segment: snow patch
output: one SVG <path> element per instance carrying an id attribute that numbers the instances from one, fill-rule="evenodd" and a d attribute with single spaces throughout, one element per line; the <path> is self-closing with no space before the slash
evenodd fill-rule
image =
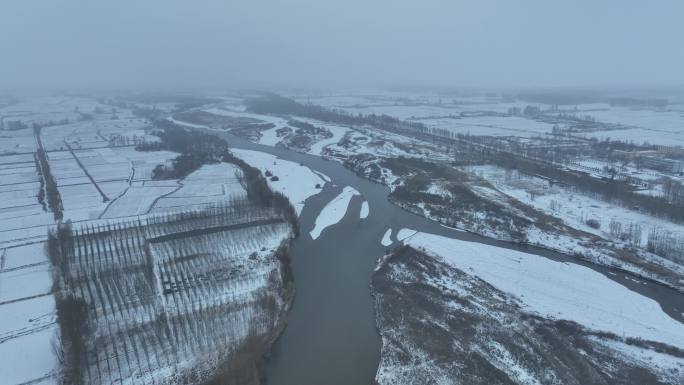
<path id="1" fill-rule="evenodd" d="M 397 239 L 398 241 L 402 241 L 416 234 L 418 232 L 416 231 L 411 229 L 401 228 L 397 234 Z"/>
<path id="2" fill-rule="evenodd" d="M 367 218 L 369 214 L 369 203 L 366 201 L 365 200 L 362 204 L 361 210 L 360 213 L 360 218 L 363 219 Z"/>
<path id="3" fill-rule="evenodd" d="M 392 244 L 391 236 L 392 232 L 392 230 L 390 227 L 384 234 L 382 238 L 381 243 L 384 246 L 388 246 Z"/>
<path id="4" fill-rule="evenodd" d="M 314 229 L 309 233 L 314 240 L 318 238 L 324 229 L 340 222 L 346 213 L 350 202 L 353 196 L 360 195 L 358 191 L 351 187 L 346 186 L 340 194 L 328 203 L 321 211 L 316 219 Z"/>

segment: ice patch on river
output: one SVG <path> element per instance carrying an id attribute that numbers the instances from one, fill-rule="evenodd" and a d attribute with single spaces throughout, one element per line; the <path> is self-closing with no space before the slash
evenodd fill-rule
<path id="1" fill-rule="evenodd" d="M 314 229 L 309 233 L 314 240 L 318 238 L 324 229 L 340 222 L 345 215 L 352 197 L 356 195 L 360 195 L 358 191 L 351 187 L 347 186 L 343 190 L 339 195 L 332 200 L 325 206 L 316 219 Z"/>
<path id="2" fill-rule="evenodd" d="M 382 238 L 381 243 L 384 246 L 388 246 L 392 244 L 391 236 L 392 232 L 392 230 L 390 227 L 384 234 Z"/>
<path id="3" fill-rule="evenodd" d="M 623 337 L 635 337 L 684 348 L 684 325 L 667 315 L 656 301 L 632 291 L 606 277 L 602 274 L 583 266 L 560 262 L 521 252 L 477 243 L 463 241 L 425 233 L 416 233 L 403 243 L 441 258 L 447 263 L 469 274 L 477 276 L 500 290 L 510 293 L 517 297 L 525 308 L 548 318 L 570 320 L 595 330 L 608 331 Z M 412 230 L 402 229 L 400 233 Z"/>
<path id="4" fill-rule="evenodd" d="M 367 218 L 369 214 L 369 203 L 366 201 L 365 200 L 362 204 L 362 206 L 360 212 L 360 218 L 363 219 Z"/>
<path id="5" fill-rule="evenodd" d="M 311 196 L 318 194 L 321 190 L 315 186 L 325 184 L 327 176 L 313 171 L 309 168 L 294 162 L 281 159 L 275 156 L 264 152 L 232 148 L 232 153 L 252 166 L 260 170 L 265 176 L 267 171 L 273 175 L 270 177 L 266 177 L 269 187 L 274 191 L 278 191 L 287 197 L 294 207 L 298 215 L 301 214 L 305 200 Z M 273 180 L 275 176 L 278 180 Z"/>
<path id="6" fill-rule="evenodd" d="M 402 241 L 416 234 L 418 232 L 416 231 L 411 229 L 401 228 L 397 234 L 397 239 L 398 241 Z"/>

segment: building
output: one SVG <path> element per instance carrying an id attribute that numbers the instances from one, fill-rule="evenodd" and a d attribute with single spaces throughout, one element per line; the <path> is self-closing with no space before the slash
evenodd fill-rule
<path id="1" fill-rule="evenodd" d="M 680 173 L 684 172 L 684 161 L 665 158 L 649 156 L 641 157 L 641 165 L 644 167 L 656 170 L 673 173 Z"/>

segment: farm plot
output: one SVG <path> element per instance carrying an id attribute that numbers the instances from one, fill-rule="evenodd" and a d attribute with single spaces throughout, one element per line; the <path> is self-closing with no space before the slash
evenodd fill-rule
<path id="1" fill-rule="evenodd" d="M 149 191 L 145 191 L 146 186 L 142 182 L 150 179 L 152 171 L 156 165 L 166 162 L 175 157 L 175 153 L 166 151 L 150 152 L 140 152 L 131 147 L 117 147 L 80 150 L 52 152 L 49 153 L 51 169 L 56 179 L 64 207 L 65 218 L 76 220 L 83 220 L 97 218 L 107 212 L 106 217 L 116 217 L 146 213 L 155 199 L 172 191 L 167 188 L 161 189 L 154 185 Z M 111 211 L 107 205 L 113 205 Z"/>
<path id="2" fill-rule="evenodd" d="M 48 153 L 49 160 L 51 171 L 56 180 L 61 197 L 64 211 L 64 219 L 79 220 L 85 220 L 97 217 L 104 208 L 106 204 L 102 195 L 88 177 L 70 152 L 66 151 Z"/>
<path id="3" fill-rule="evenodd" d="M 684 134 L 682 130 L 684 126 L 684 112 L 680 110 L 681 106 L 674 105 L 669 109 L 664 110 L 645 108 L 638 108 L 618 107 L 605 104 L 587 108 L 581 104 L 580 108 L 584 108 L 580 115 L 591 116 L 599 122 L 617 125 L 621 125 L 623 129 L 605 130 L 583 133 L 582 136 L 603 140 L 608 139 L 639 144 L 648 143 L 653 145 L 674 146 L 684 146 Z"/>
<path id="4" fill-rule="evenodd" d="M 52 351 L 52 341 L 56 334 L 54 299 L 51 293 L 52 281 L 49 264 L 44 249 L 44 242 L 39 242 L 25 245 L 0 249 L 0 358 L 0 373 L 3 373 L 3 383 L 12 384 L 24 383 L 50 377 L 56 366 L 56 361 Z M 46 229 L 42 226 L 43 238 Z"/>
<path id="5" fill-rule="evenodd" d="M 231 200 L 246 198 L 246 191 L 243 187 L 239 178 L 242 172 L 239 167 L 229 163 L 217 163 L 203 166 L 179 182 L 182 187 L 160 198 L 154 205 L 152 212 L 174 211 L 180 209 L 200 209 L 207 206 L 213 206 L 223 204 Z"/>
<path id="6" fill-rule="evenodd" d="M 617 140 L 629 143 L 642 144 L 647 143 L 652 145 L 675 146 L 684 147 L 684 131 L 671 131 L 640 128 L 629 128 L 625 129 L 600 131 L 584 134 L 584 136 L 596 138 L 600 140 Z"/>
<path id="7" fill-rule="evenodd" d="M 45 233 L 44 226 L 53 222 L 51 215 L 45 211 L 43 206 L 40 202 L 41 196 L 41 181 L 33 154 L 0 156 L 0 247 L 5 243 L 35 237 L 44 239 Z"/>
<path id="8" fill-rule="evenodd" d="M 137 142 L 156 141 L 155 137 L 146 134 L 145 129 L 148 125 L 144 120 L 138 119 L 120 119 L 115 120 L 90 120 L 61 125 L 43 127 L 41 137 L 46 151 L 56 151 L 66 149 L 66 142 L 74 149 L 90 149 L 107 147 L 111 145 L 132 144 Z"/>
<path id="9" fill-rule="evenodd" d="M 285 305 L 287 279 L 278 256 L 282 243 L 292 236 L 292 227 L 271 209 L 255 206 L 241 199 L 225 206 L 161 215 L 151 215 L 128 221 L 104 222 L 60 227 L 50 240 L 51 258 L 59 272 L 60 281 L 57 308 L 83 309 L 74 316 L 71 323 L 60 324 L 63 337 L 70 342 L 63 346 L 66 360 L 61 372 L 67 382 L 77 380 L 93 384 L 125 381 L 167 383 L 206 381 L 240 348 L 249 336 L 259 337 L 272 333 L 280 322 L 281 310 Z M 81 325 L 91 325 L 84 334 Z M 67 348 L 77 343 L 79 350 Z"/>
<path id="10" fill-rule="evenodd" d="M 46 295 L 50 293 L 52 281 L 49 266 L 42 265 L 30 266 L 15 269 L 0 271 L 0 303 L 8 303 L 24 299 Z"/>
<path id="11" fill-rule="evenodd" d="M 93 151 L 97 153 L 101 160 L 107 164 L 117 164 L 122 168 L 124 163 L 129 163 L 125 166 L 129 173 L 132 169 L 133 175 L 127 175 L 126 179 L 130 178 L 131 181 L 143 181 L 152 179 L 152 171 L 157 165 L 169 162 L 176 157 L 178 153 L 167 151 L 138 151 L 131 147 L 113 147 L 109 148 L 94 149 Z M 95 173 L 105 181 L 108 177 L 108 171 L 106 167 L 99 174 Z"/>
<path id="12" fill-rule="evenodd" d="M 33 134 L 33 130 L 26 128 L 28 129 L 14 130 L 0 130 L 0 155 L 11 154 L 23 154 L 35 152 L 37 146 L 35 138 Z"/>
<path id="13" fill-rule="evenodd" d="M 169 194 L 177 190 L 179 186 L 176 181 L 162 181 L 166 184 L 152 184 L 148 185 L 147 183 L 137 182 L 129 187 L 123 195 L 113 200 L 101 215 L 101 218 L 115 218 L 140 215 L 150 212 L 152 207 L 161 197 Z"/>
<path id="14" fill-rule="evenodd" d="M 379 115 L 386 115 L 405 120 L 418 119 L 443 116 L 458 115 L 461 111 L 453 107 L 430 105 L 409 105 L 396 103 L 391 105 L 376 105 L 345 107 L 342 109 L 355 115 L 358 114 L 368 115 L 372 114 Z"/>
<path id="15" fill-rule="evenodd" d="M 457 134 L 485 135 L 490 136 L 508 136 L 529 137 L 542 135 L 551 133 L 553 126 L 550 124 L 520 117 L 512 116 L 480 116 L 476 117 L 454 118 L 441 118 L 420 120 L 429 127 L 433 128 L 446 129 Z"/>
<path id="16" fill-rule="evenodd" d="M 82 113 L 92 113 L 97 107 L 109 111 L 110 107 L 102 105 L 92 98 L 61 96 L 31 96 L 22 99 L 16 103 L 0 108 L 0 115 L 3 115 L 7 121 L 20 121 L 30 127 L 34 122 L 39 124 L 58 123 L 65 120 L 73 122 L 82 118 Z"/>

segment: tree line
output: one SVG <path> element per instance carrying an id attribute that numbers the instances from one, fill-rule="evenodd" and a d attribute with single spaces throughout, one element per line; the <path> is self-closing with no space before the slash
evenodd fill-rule
<path id="1" fill-rule="evenodd" d="M 38 165 L 38 171 L 41 176 L 41 190 L 38 196 L 39 203 L 44 206 L 45 198 L 47 201 L 47 205 L 54 215 L 55 220 L 61 220 L 63 217 L 63 207 L 61 197 L 57 183 L 51 171 L 48 159 L 41 140 L 41 126 L 34 126 L 34 135 L 36 138 L 38 145 L 35 155 Z"/>

